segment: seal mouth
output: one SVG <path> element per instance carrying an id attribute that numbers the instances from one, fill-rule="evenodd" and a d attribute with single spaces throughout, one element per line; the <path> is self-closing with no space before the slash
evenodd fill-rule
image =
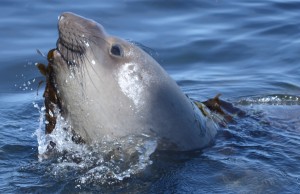
<path id="1" fill-rule="evenodd" d="M 69 65 L 78 65 L 82 63 L 85 56 L 86 51 L 89 46 L 89 42 L 90 42 L 86 36 L 85 37 L 86 31 L 86 30 L 82 24 L 80 24 L 84 22 L 77 18 L 80 18 L 74 14 L 66 13 L 62 14 L 59 18 L 58 25 L 58 33 L 59 37 L 56 43 L 56 49 L 60 54 L 64 61 Z"/>
<path id="2" fill-rule="evenodd" d="M 62 34 L 59 30 L 59 37 L 56 44 L 56 49 L 60 54 L 65 62 L 69 65 L 79 65 L 83 60 L 84 55 L 86 50 L 84 46 L 81 46 L 83 45 L 78 43 L 82 40 L 80 40 L 73 38 L 71 40 L 65 39 L 63 33 Z"/>
<path id="3" fill-rule="evenodd" d="M 57 45 L 56 45 L 58 50 L 60 51 L 64 49 L 66 49 L 70 51 L 75 53 L 82 54 L 85 52 L 85 48 L 78 43 L 78 40 L 74 39 L 73 38 L 72 42 L 68 41 L 64 39 L 62 34 L 60 32 L 59 35 L 60 33 L 59 38 L 57 41 Z"/>

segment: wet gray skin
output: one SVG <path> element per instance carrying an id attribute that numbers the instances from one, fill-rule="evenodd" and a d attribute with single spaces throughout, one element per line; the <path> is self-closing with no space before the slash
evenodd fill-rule
<path id="1" fill-rule="evenodd" d="M 120 38 L 107 34 L 102 26 L 96 22 L 71 13 L 63 13 L 59 18 L 58 28 L 59 32 L 59 38 L 57 42 L 57 48 L 53 54 L 53 66 L 57 92 L 62 104 L 62 115 L 69 123 L 74 131 L 78 134 L 89 144 L 100 141 L 104 138 L 113 139 L 133 135 L 147 135 L 159 139 L 158 149 L 181 150 L 189 150 L 202 148 L 208 145 L 213 139 L 217 130 L 216 124 L 208 117 L 203 115 L 190 99 L 186 97 L 177 85 L 162 68 L 151 56 L 135 45 Z"/>

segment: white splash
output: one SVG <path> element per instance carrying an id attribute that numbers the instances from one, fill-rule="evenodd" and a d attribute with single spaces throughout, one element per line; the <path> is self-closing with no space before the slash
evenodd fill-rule
<path id="1" fill-rule="evenodd" d="M 255 97 L 250 97 L 244 98 L 239 101 L 239 104 L 243 104 L 245 105 L 249 104 L 251 105 L 260 104 L 277 105 L 298 105 L 300 104 L 299 99 L 300 99 L 298 96 L 288 95 L 273 95 L 273 96 Z"/>
<path id="2" fill-rule="evenodd" d="M 145 169 L 148 165 L 152 164 L 150 156 L 156 149 L 157 145 L 157 141 L 154 137 L 150 137 L 145 135 L 133 136 L 129 136 L 118 139 L 104 139 L 90 146 L 83 144 L 77 144 L 72 141 L 72 133 L 68 129 L 70 126 L 60 114 L 58 108 L 55 109 L 53 113 L 57 118 L 55 128 L 51 134 L 45 134 L 44 130 L 45 118 L 45 107 L 40 107 L 36 104 L 33 106 L 38 109 L 40 114 L 39 127 L 34 134 L 37 136 L 39 157 L 39 162 L 47 161 L 51 161 L 45 170 L 51 176 L 57 179 L 75 179 L 77 188 L 90 184 L 112 184 L 117 183 L 138 173 Z M 55 146 L 49 149 L 51 142 L 55 143 Z"/>
<path id="3" fill-rule="evenodd" d="M 48 147 L 50 144 L 50 142 L 54 142 L 56 144 L 55 148 L 60 152 L 64 150 L 80 150 L 82 146 L 74 143 L 72 140 L 72 135 L 70 130 L 70 126 L 59 113 L 59 109 L 57 108 L 54 109 L 54 112 L 49 113 L 57 117 L 56 124 L 55 128 L 51 134 L 45 134 L 44 123 L 48 122 L 44 120 L 45 112 L 45 107 L 43 107 L 39 108 L 37 104 L 33 104 L 35 108 L 39 109 L 40 114 L 39 123 L 39 127 L 34 134 L 35 135 L 37 136 L 38 144 L 39 160 L 42 161 L 42 160 L 47 158 Z"/>
<path id="4" fill-rule="evenodd" d="M 132 100 L 136 107 L 141 106 L 144 102 L 144 98 L 143 100 L 144 95 L 144 91 L 146 86 L 149 85 L 149 76 L 146 72 L 141 69 L 139 69 L 138 65 L 133 63 L 126 63 L 119 68 L 117 74 L 118 83 L 122 91 L 126 96 Z"/>

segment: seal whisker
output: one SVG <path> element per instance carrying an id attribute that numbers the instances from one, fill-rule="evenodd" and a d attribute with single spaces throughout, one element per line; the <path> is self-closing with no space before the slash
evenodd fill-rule
<path id="1" fill-rule="evenodd" d="M 103 81 L 101 75 L 98 74 L 100 73 L 98 73 L 93 65 L 92 61 L 89 59 L 90 58 L 86 56 L 87 61 L 88 59 L 88 64 L 96 75 L 98 76 L 101 81 Z M 96 56 L 96 52 L 95 54 L 93 50 L 92 51 L 93 55 Z M 97 90 L 99 91 L 98 88 Z M 99 63 L 98 65 L 100 65 Z"/>
<path id="2" fill-rule="evenodd" d="M 73 58 L 72 64 L 75 66 L 73 67 L 80 68 L 82 69 L 82 64 L 81 66 L 78 62 L 77 56 L 78 54 L 74 52 L 72 52 L 72 60 Z M 83 80 L 83 73 L 77 73 L 79 72 L 83 72 L 82 70 L 80 71 L 77 70 L 75 78 L 76 79 L 78 84 L 83 86 L 84 85 L 81 83 L 85 83 L 81 81 Z M 76 42 L 77 40 L 76 39 L 72 39 L 72 47 L 74 47 L 75 43 L 74 45 L 74 41 Z M 83 89 L 82 91 L 84 91 Z"/>
<path id="3" fill-rule="evenodd" d="M 84 53 L 78 53 L 78 58 L 80 59 L 80 63 L 83 63 L 82 54 Z M 79 45 L 80 44 L 78 40 L 79 39 L 75 39 L 77 45 L 78 44 Z M 79 64 L 79 59 L 78 62 Z"/>
<path id="4" fill-rule="evenodd" d="M 74 52 L 70 52 L 72 53 L 72 60 L 73 58 L 72 64 L 75 66 L 77 66 L 76 61 L 74 56 Z M 74 42 L 73 44 L 74 39 L 71 39 L 72 42 L 71 47 L 72 45 L 72 49 L 74 49 Z"/>
<path id="5" fill-rule="evenodd" d="M 98 77 L 101 81 L 102 79 L 100 75 L 98 75 L 98 74 L 94 68 L 90 60 L 86 54 L 83 54 L 84 58 L 87 59 L 88 62 L 85 61 L 84 63 L 85 63 L 83 66 L 84 69 L 85 67 L 85 72 L 86 72 L 92 84 L 98 92 L 100 92 L 98 88 L 97 89 L 96 85 L 93 80 L 88 69 L 86 68 L 89 66 L 91 67 L 94 72 Z"/>
<path id="6" fill-rule="evenodd" d="M 92 67 L 93 71 L 96 73 L 95 69 L 94 68 L 91 64 L 91 61 L 85 52 L 79 53 L 80 52 L 75 52 L 75 47 L 78 47 L 75 45 L 81 45 L 86 43 L 82 40 L 84 39 L 75 38 L 72 38 L 68 44 L 67 51 L 67 55 L 65 56 L 67 63 L 77 69 L 79 68 L 82 69 L 77 72 L 73 68 L 72 70 L 75 75 L 76 82 L 81 85 L 83 78 L 85 73 L 87 73 L 91 81 L 93 86 L 99 91 L 91 77 L 87 68 L 88 65 Z M 82 72 L 79 74 L 81 74 L 79 77 L 78 72 Z M 80 58 L 80 64 L 78 59 L 78 58 Z M 77 62 L 74 62 L 74 60 L 77 60 Z M 64 43 L 63 46 L 65 46 Z"/>

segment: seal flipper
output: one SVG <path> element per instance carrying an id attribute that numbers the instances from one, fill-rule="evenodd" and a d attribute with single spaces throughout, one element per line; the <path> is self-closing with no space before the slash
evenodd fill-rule
<path id="1" fill-rule="evenodd" d="M 223 108 L 223 101 L 220 100 L 219 97 L 222 94 L 218 94 L 213 98 L 203 102 L 195 101 L 194 102 L 196 106 L 197 106 L 204 116 L 210 117 L 210 118 L 218 124 L 223 127 L 226 127 L 228 123 L 233 121 L 233 117 L 225 112 L 222 108 Z"/>
<path id="2" fill-rule="evenodd" d="M 230 115 L 224 112 L 222 108 L 223 104 L 223 100 L 222 102 L 219 98 L 221 95 L 222 94 L 217 94 L 214 98 L 210 99 L 209 99 L 206 101 L 202 102 L 207 108 L 213 112 L 217 113 L 224 117 L 225 121 L 227 122 L 231 122 L 233 119 L 234 118 Z"/>

